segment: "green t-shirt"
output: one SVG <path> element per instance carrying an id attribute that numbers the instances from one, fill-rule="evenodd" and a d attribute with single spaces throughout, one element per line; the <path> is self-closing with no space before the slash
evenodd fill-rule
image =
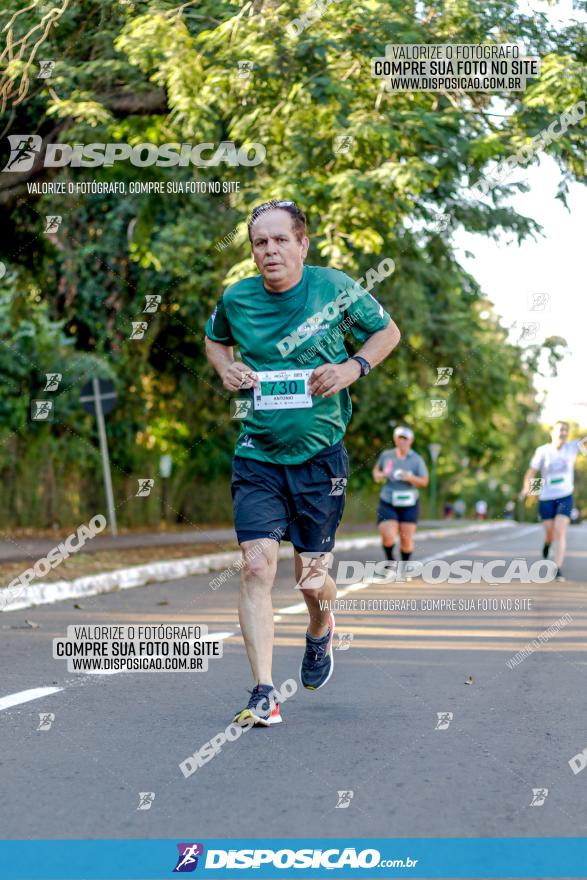
<path id="1" fill-rule="evenodd" d="M 339 270 L 305 265 L 300 283 L 283 292 L 271 292 L 265 289 L 261 275 L 246 278 L 228 287 L 219 301 L 205 328 L 206 337 L 228 346 L 239 345 L 243 363 L 255 371 L 315 368 L 325 363 L 343 363 L 349 356 L 344 344 L 344 334 L 348 329 L 361 344 L 370 336 L 388 325 L 390 316 L 372 295 Z M 352 408 L 348 388 L 328 398 L 312 397 L 312 407 L 268 410 L 251 407 L 242 424 L 234 455 L 283 464 L 299 464 L 341 440 L 351 416 Z M 252 389 L 238 392 L 238 399 L 253 398 Z"/>

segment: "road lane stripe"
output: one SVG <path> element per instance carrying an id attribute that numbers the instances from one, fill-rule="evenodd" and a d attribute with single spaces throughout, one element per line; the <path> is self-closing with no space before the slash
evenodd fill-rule
<path id="1" fill-rule="evenodd" d="M 41 687 L 26 690 L 5 696 L 0 699 L 0 711 L 55 693 L 62 690 L 62 687 Z"/>

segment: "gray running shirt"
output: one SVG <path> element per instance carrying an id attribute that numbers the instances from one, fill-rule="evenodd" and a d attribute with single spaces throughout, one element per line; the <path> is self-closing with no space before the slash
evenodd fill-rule
<path id="1" fill-rule="evenodd" d="M 391 462 L 394 471 L 399 469 L 410 471 L 413 475 L 423 477 L 428 475 L 428 471 L 425 463 L 422 457 L 411 448 L 406 457 L 402 459 L 397 455 L 397 451 L 394 447 L 393 449 L 386 449 L 381 452 L 377 461 L 377 467 L 384 471 L 387 464 Z M 407 481 L 394 479 L 392 472 L 392 477 L 387 479 L 381 491 L 380 496 L 381 500 L 392 503 L 392 492 L 400 490 L 410 490 L 414 492 L 416 500 L 419 498 L 419 490 Z"/>

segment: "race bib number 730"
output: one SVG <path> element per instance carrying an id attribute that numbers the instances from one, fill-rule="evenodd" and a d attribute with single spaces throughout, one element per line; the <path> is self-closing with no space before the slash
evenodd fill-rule
<path id="1" fill-rule="evenodd" d="M 312 398 L 308 390 L 308 381 L 313 370 L 301 370 L 263 371 L 257 372 L 259 384 L 254 390 L 254 410 L 269 409 L 294 408 L 305 408 L 312 407 Z"/>

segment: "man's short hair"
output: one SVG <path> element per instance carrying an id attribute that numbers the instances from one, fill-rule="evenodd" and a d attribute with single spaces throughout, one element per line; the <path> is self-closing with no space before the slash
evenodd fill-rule
<path id="1" fill-rule="evenodd" d="M 294 232 L 298 241 L 301 242 L 302 238 L 307 235 L 307 223 L 305 213 L 291 200 L 272 200 L 255 207 L 252 211 L 248 223 L 248 233 L 249 239 L 252 244 L 251 228 L 255 221 L 265 212 L 272 209 L 278 209 L 286 211 L 292 217 L 292 221 Z"/>
<path id="2" fill-rule="evenodd" d="M 553 429 L 558 425 L 565 425 L 569 428 L 570 428 L 570 424 L 569 422 L 565 420 L 559 419 L 558 421 L 557 419 L 553 425 Z"/>

